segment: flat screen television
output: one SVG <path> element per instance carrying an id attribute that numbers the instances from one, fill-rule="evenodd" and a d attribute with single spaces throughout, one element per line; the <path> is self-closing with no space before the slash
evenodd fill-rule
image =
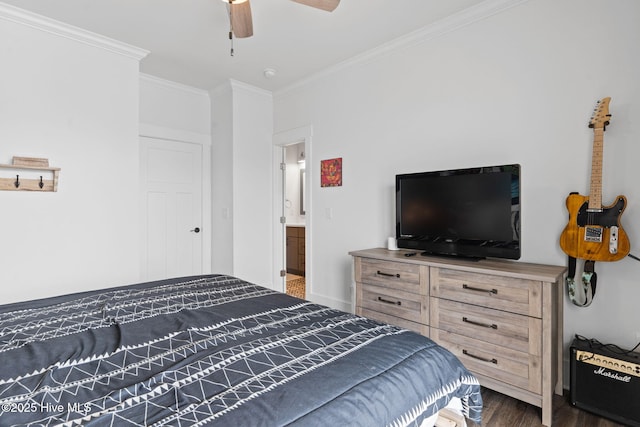
<path id="1" fill-rule="evenodd" d="M 519 259 L 521 254 L 520 243 L 520 164 L 505 165 L 404 174 L 396 175 L 396 237 L 398 247 L 416 250 L 427 256 L 450 256 L 480 259 L 488 257 L 512 259 Z"/>

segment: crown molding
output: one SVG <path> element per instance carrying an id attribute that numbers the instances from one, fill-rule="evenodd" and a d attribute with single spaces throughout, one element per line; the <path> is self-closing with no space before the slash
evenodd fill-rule
<path id="1" fill-rule="evenodd" d="M 233 79 L 227 79 L 226 81 L 214 88 L 210 90 L 211 95 L 214 97 L 228 92 L 233 93 L 237 90 L 239 91 L 252 92 L 255 94 L 266 97 L 271 98 L 273 97 L 273 92 L 263 89 L 241 81 Z"/>
<path id="2" fill-rule="evenodd" d="M 115 53 L 140 61 L 149 54 L 149 51 L 79 28 L 17 7 L 4 3 L 0 3 L 0 19 L 31 27 L 42 31 L 72 40 Z"/>
<path id="3" fill-rule="evenodd" d="M 361 54 L 355 56 L 302 79 L 274 93 L 275 96 L 280 96 L 314 81 L 324 78 L 343 70 L 375 60 L 381 57 L 431 40 L 474 23 L 485 19 L 526 2 L 530 0 L 487 0 L 468 8 L 400 37 L 383 44 Z"/>
<path id="4" fill-rule="evenodd" d="M 229 79 L 229 84 L 233 90 L 242 90 L 248 92 L 252 92 L 258 95 L 265 96 L 270 98 L 274 95 L 272 92 L 252 85 L 244 82 L 233 79 Z"/>
<path id="5" fill-rule="evenodd" d="M 140 79 L 148 82 L 176 90 L 202 96 L 210 97 L 209 91 L 191 86 L 176 82 L 152 75 L 140 72 Z"/>

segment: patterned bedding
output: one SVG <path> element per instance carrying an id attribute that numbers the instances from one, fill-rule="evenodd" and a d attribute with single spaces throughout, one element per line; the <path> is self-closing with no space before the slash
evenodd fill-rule
<path id="1" fill-rule="evenodd" d="M 167 280 L 0 306 L 0 425 L 188 426 L 213 424 L 226 426 L 335 425 L 418 425 L 456 397 L 461 399 L 465 415 L 479 423 L 482 404 L 478 382 L 452 354 L 418 334 L 308 302 L 223 274 Z"/>

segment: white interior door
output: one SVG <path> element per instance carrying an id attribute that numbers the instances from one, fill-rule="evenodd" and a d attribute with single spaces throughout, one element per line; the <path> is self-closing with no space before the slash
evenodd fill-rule
<path id="1" fill-rule="evenodd" d="M 141 184 L 141 209 L 143 213 L 142 248 L 142 270 L 143 280 L 154 280 L 175 277 L 202 274 L 202 146 L 195 144 L 140 136 Z"/>

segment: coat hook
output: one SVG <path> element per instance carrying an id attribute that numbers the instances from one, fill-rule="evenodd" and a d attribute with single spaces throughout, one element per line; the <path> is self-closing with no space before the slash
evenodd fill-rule
<path id="1" fill-rule="evenodd" d="M 44 187 L 43 178 L 44 177 L 40 176 L 40 180 L 39 185 L 38 183 L 40 189 L 42 189 Z"/>
<path id="2" fill-rule="evenodd" d="M 16 180 L 14 184 L 16 188 L 19 188 L 20 184 L 19 179 L 19 175 L 16 175 Z"/>

